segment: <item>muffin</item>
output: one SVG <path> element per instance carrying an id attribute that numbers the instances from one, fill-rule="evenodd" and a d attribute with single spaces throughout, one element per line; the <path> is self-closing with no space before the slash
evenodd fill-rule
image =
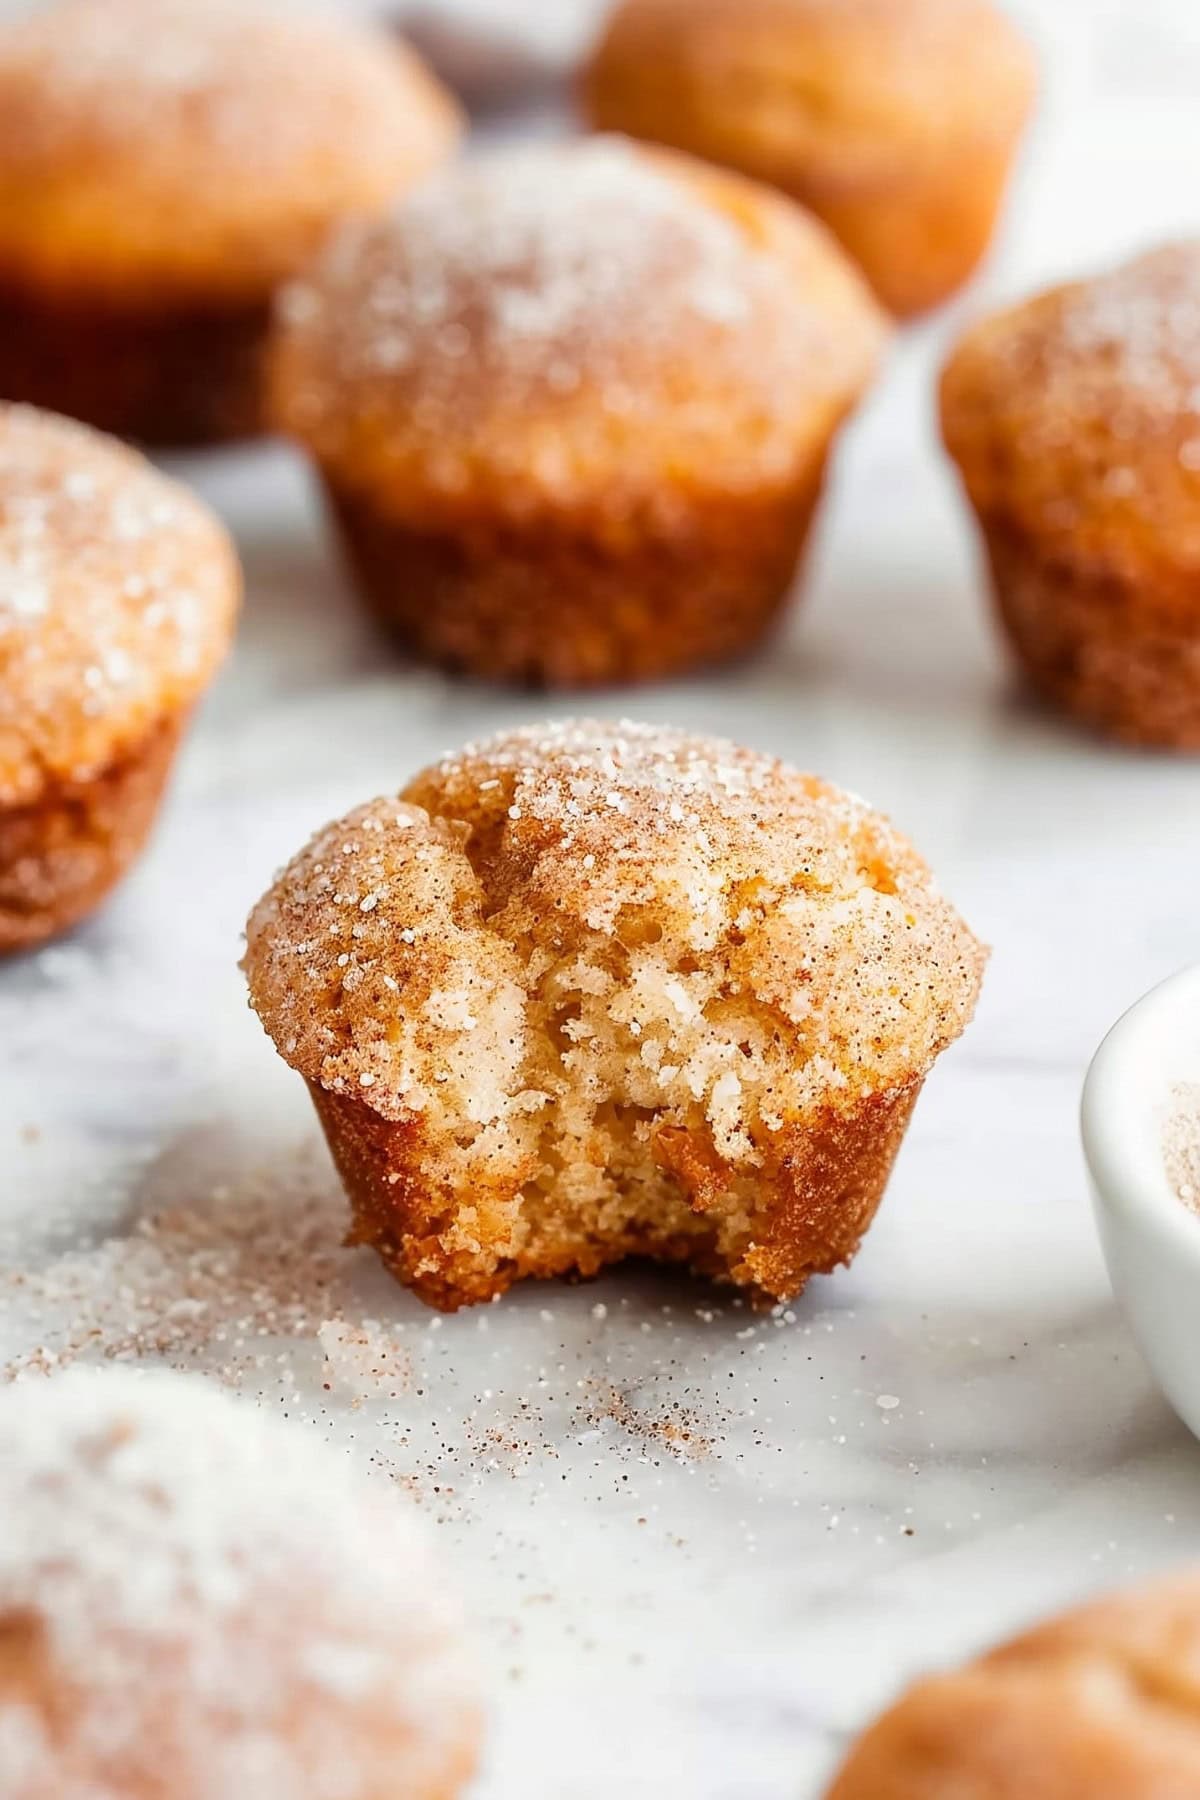
<path id="1" fill-rule="evenodd" d="M 428 768 L 395 798 L 374 801 L 320 832 L 281 875 L 249 919 L 246 963 L 252 1003 L 283 1057 L 306 1078 L 354 1211 L 354 1240 L 373 1244 L 399 1279 L 441 1309 L 493 1299 L 523 1276 L 589 1275 L 630 1255 L 678 1263 L 771 1302 L 796 1296 L 810 1275 L 848 1261 L 873 1217 L 922 1083 L 936 1055 L 962 1031 L 973 1010 L 985 955 L 908 843 L 862 802 L 774 760 L 722 742 L 634 724 L 567 723 L 506 735 Z"/>
<path id="2" fill-rule="evenodd" d="M 955 1673 L 920 1681 L 868 1731 L 829 1790 L 827 1800 L 1177 1800 L 1200 1792 L 1200 1577 L 1193 1571 L 1096 1603 L 1032 1631 Z"/>
<path id="3" fill-rule="evenodd" d="M 942 431 L 981 527 L 1001 620 L 1030 681 L 1050 702 L 1094 729 L 1132 744 L 1200 750 L 1200 244 L 1159 249 L 1099 278 L 1064 285 L 987 319 L 965 335 L 942 377 Z"/>
<path id="4" fill-rule="evenodd" d="M 55 6 L 0 28 L 0 396 L 56 409 L 116 433 L 162 444 L 200 443 L 252 433 L 261 425 L 261 363 L 273 290 L 307 261 L 336 221 L 375 210 L 452 148 L 459 127 L 455 108 L 414 55 L 378 32 L 253 0 L 60 0 Z"/>
<path id="5" fill-rule="evenodd" d="M 146 840 L 189 712 L 221 661 L 230 639 L 241 587 L 236 557 L 225 531 L 199 500 L 152 468 L 138 453 L 74 423 L 27 408 L 0 405 L 0 953 L 26 947 L 62 931 L 95 907 L 127 868 Z"/>
<path id="6" fill-rule="evenodd" d="M 861 284 L 822 229 L 786 202 L 735 178 L 614 140 L 510 148 L 436 174 L 382 220 L 342 234 L 306 279 L 285 292 L 272 374 L 274 416 L 316 459 L 365 599 L 417 656 L 489 677 L 565 685 L 651 678 L 730 657 L 754 644 L 774 617 L 794 577 L 836 428 L 868 380 L 881 342 L 881 320 Z"/>
<path id="7" fill-rule="evenodd" d="M 78 1371 L 13 1387 L 0 1400 L 0 1782 L 6 1800 L 397 1800 L 453 1800 L 472 1771 L 479 1728 L 473 1678 L 458 1623 L 406 1506 L 359 1483 L 337 1454 L 197 1381 L 173 1376 Z"/>
<path id="8" fill-rule="evenodd" d="M 1035 86 L 1032 55 L 1005 16 L 985 0 L 623 0 L 612 15 L 582 77 L 583 104 L 596 125 L 679 147 L 780 187 L 821 216 L 861 266 L 884 304 L 897 314 L 913 314 L 941 301 L 968 277 L 987 247 Z"/>

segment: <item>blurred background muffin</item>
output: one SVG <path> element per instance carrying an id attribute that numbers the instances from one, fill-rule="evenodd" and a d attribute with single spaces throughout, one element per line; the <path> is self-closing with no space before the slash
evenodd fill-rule
<path id="1" fill-rule="evenodd" d="M 722 660 L 752 647 L 775 616 L 794 578 L 836 429 L 871 377 L 885 332 L 866 289 L 825 230 L 788 201 L 740 178 L 611 138 L 507 148 L 437 173 L 382 219 L 340 235 L 305 280 L 284 292 L 272 374 L 274 416 L 315 458 L 365 598 L 416 655 L 485 676 L 565 685 L 652 678 Z"/>
<path id="2" fill-rule="evenodd" d="M 1034 96 L 1033 55 L 1007 18 L 986 0 L 620 0 L 582 73 L 582 102 L 595 124 L 682 148 L 781 187 L 818 212 L 860 264 L 882 301 L 897 315 L 919 312 L 945 298 L 969 276 L 988 244 L 1018 141 Z"/>
<path id="3" fill-rule="evenodd" d="M 375 28 L 256 0 L 64 0 L 0 29 L 0 397 L 44 405 L 124 435 L 162 444 L 202 442 L 253 432 L 260 425 L 260 359 L 272 291 L 308 258 L 339 219 L 378 210 L 402 187 L 452 150 L 460 127 L 456 107 L 411 51 Z"/>
<path id="4" fill-rule="evenodd" d="M 427 1800 L 454 1800 L 473 1770 L 480 1724 L 475 1682 L 459 1619 L 405 1498 L 389 1483 L 376 1489 L 314 1434 L 264 1418 L 200 1380 L 156 1373 L 79 1370 L 10 1387 L 0 1398 L 0 1788 L 5 1800 Z"/>
<path id="5" fill-rule="evenodd" d="M 1097 1602 L 1033 1630 L 954 1673 L 921 1680 L 864 1735 L 828 1792 L 826 1800 L 1181 1800 L 1200 1792 L 1200 1576 L 1194 1570 Z"/>
<path id="6" fill-rule="evenodd" d="M 1029 681 L 1055 705 L 1097 730 L 1134 744 L 1200 750 L 1200 243 L 1187 243 L 1150 252 L 1111 273 L 1058 287 L 982 321 L 965 335 L 944 369 L 941 399 L 944 438 L 980 524 L 1001 619 Z"/>
<path id="7" fill-rule="evenodd" d="M 228 649 L 241 586 L 237 557 L 225 531 L 204 504 L 125 445 L 53 415 L 0 403 L 0 952 L 27 947 L 66 929 L 99 903 L 140 850 L 152 824 L 188 714 Z"/>

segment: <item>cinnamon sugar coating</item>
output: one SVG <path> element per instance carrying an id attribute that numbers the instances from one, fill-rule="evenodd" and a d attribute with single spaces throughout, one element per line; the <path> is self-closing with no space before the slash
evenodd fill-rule
<path id="1" fill-rule="evenodd" d="M 524 1274 L 587 1273 L 630 1253 L 675 1259 L 778 1299 L 797 1293 L 809 1273 L 847 1259 L 871 1219 L 922 1079 L 971 1016 L 985 956 L 909 845 L 863 803 L 765 757 L 677 732 L 586 723 L 511 733 L 420 774 L 396 800 L 377 800 L 317 835 L 251 915 L 246 963 L 252 1002 L 285 1059 L 308 1079 L 355 1206 L 357 1229 L 422 1296 L 443 1307 L 490 1297 Z"/>
<path id="2" fill-rule="evenodd" d="M 1103 276 L 1062 286 L 987 319 L 966 334 L 941 378 L 943 432 L 981 526 L 1002 618 L 1029 678 L 1057 704 L 1092 726 L 1134 743 L 1200 749 L 1200 245 L 1183 244 L 1156 251 Z"/>
<path id="3" fill-rule="evenodd" d="M 904 315 L 939 302 L 967 277 L 987 246 L 1035 85 L 1032 54 L 1002 12 L 985 0 L 623 0 L 616 5 L 581 76 L 583 102 L 594 124 L 691 152 L 781 188 L 810 206 L 835 232 L 890 309 Z"/>
<path id="4" fill-rule="evenodd" d="M 61 0 L 0 31 L 0 395 L 70 412 L 102 427 L 158 443 L 204 441 L 259 428 L 262 355 L 274 287 L 297 271 L 342 218 L 378 211 L 405 185 L 452 151 L 460 127 L 456 107 L 411 51 L 382 31 L 263 0 Z"/>
<path id="5" fill-rule="evenodd" d="M 405 198 L 387 219 L 345 233 L 283 298 L 271 381 L 276 419 L 312 453 L 335 498 L 355 563 L 373 603 L 423 654 L 483 673 L 560 681 L 613 679 L 706 661 L 752 642 L 779 605 L 796 565 L 834 431 L 867 382 L 882 340 L 881 322 L 862 285 L 820 228 L 790 205 L 743 181 L 610 139 L 504 150 L 439 173 Z M 721 568 L 720 605 L 690 591 L 708 568 Z M 710 638 L 715 614 L 734 624 L 727 643 Z M 679 612 L 679 633 L 659 628 L 663 606 Z M 769 546 L 760 559 L 736 546 L 751 539 Z"/>
<path id="6" fill-rule="evenodd" d="M 79 1371 L 10 1388 L 0 1399 L 0 1780 L 8 1800 L 367 1800 L 454 1800 L 471 1774 L 479 1732 L 474 1680 L 457 1618 L 406 1507 L 360 1483 L 337 1454 L 225 1397 L 197 1378 Z"/>
<path id="7" fill-rule="evenodd" d="M 71 422 L 23 407 L 0 407 L 0 949 L 12 949 L 58 931 L 92 907 L 124 869 L 146 836 L 183 722 L 227 650 L 239 598 L 240 576 L 231 542 L 208 508 L 130 449 Z"/>
<path id="8" fill-rule="evenodd" d="M 953 1673 L 920 1681 L 864 1735 L 830 1789 L 826 1800 L 962 1800 L 969 1795 L 1004 1800 L 1169 1800 L 1200 1791 L 1200 1578 L 1193 1570 L 1091 1605 L 1042 1626 Z"/>

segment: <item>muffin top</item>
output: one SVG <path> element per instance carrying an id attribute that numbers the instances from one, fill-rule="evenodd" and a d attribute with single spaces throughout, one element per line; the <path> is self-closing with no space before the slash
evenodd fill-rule
<path id="1" fill-rule="evenodd" d="M 584 74 L 585 97 L 602 125 L 621 118 L 623 102 L 644 97 L 663 108 L 663 133 L 678 142 L 692 125 L 712 151 L 724 128 L 732 134 L 726 149 L 765 177 L 803 165 L 807 179 L 835 184 L 897 173 L 897 158 L 919 160 L 943 155 L 947 145 L 1013 136 L 1029 111 L 1036 79 L 1031 52 L 1005 15 L 987 0 L 624 0 L 616 8 Z"/>
<path id="2" fill-rule="evenodd" d="M 1187 600 L 1200 571 L 1200 243 L 1160 248 L 1104 276 L 1058 287 L 976 324 L 955 350 L 942 376 L 942 431 L 974 505 L 982 514 L 1034 535 L 1046 551 L 1095 568 L 1155 579 Z"/>
<path id="3" fill-rule="evenodd" d="M 22 406 L 0 406 L 0 806 L 33 802 L 54 783 L 86 780 L 137 747 L 143 736 L 190 704 L 208 681 L 229 644 L 241 581 L 234 550 L 222 526 L 201 502 L 127 446 L 72 422 Z"/>
<path id="4" fill-rule="evenodd" d="M 468 513 L 480 503 L 513 518 L 578 507 L 617 524 L 653 513 L 666 524 L 701 493 L 788 484 L 822 452 L 828 432 L 864 386 L 881 344 L 883 324 L 865 288 L 823 229 L 790 203 L 735 177 L 612 138 L 507 149 L 440 171 L 402 199 L 386 218 L 343 232 L 306 279 L 284 291 L 274 373 L 277 414 L 333 476 L 421 523 Z"/>
<path id="5" fill-rule="evenodd" d="M 196 1378 L 82 1370 L 13 1387 L 0 1400 L 0 1754 L 6 1800 L 231 1800 L 374 1800 L 387 1791 L 421 1796 L 448 1793 L 450 1772 L 470 1760 L 475 1731 L 472 1677 L 426 1546 L 405 1508 L 361 1486 L 341 1457 L 302 1431 L 268 1421 Z"/>
<path id="6" fill-rule="evenodd" d="M 959 1800 L 978 1794 L 992 1800 L 1030 1800 L 1041 1795 L 1066 1800 L 1163 1800 L 1200 1791 L 1200 1576 L 1193 1571 L 1090 1605 L 1024 1635 L 960 1671 L 920 1682 L 865 1735 L 829 1791 L 828 1800 Z"/>
<path id="7" fill-rule="evenodd" d="M 561 1094 L 564 1078 L 617 1102 L 705 1117 L 723 1157 L 753 1161 L 763 1133 L 917 1079 L 971 1017 L 984 955 L 909 844 L 861 801 L 772 759 L 724 743 L 646 726 L 582 722 L 514 732 L 451 757 L 417 776 L 397 799 L 376 800 L 316 836 L 259 904 L 249 922 L 247 964 L 252 1002 L 287 1062 L 330 1091 L 356 1095 L 390 1120 L 421 1119 L 429 1132 L 520 1119 Z M 593 1067 L 602 1036 L 587 1023 L 598 1006 L 610 1064 L 615 1029 L 622 1064 Z"/>
<path id="8" fill-rule="evenodd" d="M 456 108 L 412 52 L 375 30 L 261 0 L 58 0 L 58 4 L 0 29 L 0 273 L 47 294 L 125 301 L 141 309 L 157 302 L 258 303 L 313 252 L 336 219 L 382 207 L 399 188 L 449 152 L 459 129 Z"/>

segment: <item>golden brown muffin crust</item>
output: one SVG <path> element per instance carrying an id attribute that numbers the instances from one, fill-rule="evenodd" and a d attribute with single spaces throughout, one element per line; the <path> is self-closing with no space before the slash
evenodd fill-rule
<path id="1" fill-rule="evenodd" d="M 641 1248 L 777 1293 L 795 1292 L 809 1269 L 848 1257 L 873 1211 L 917 1090 L 932 1061 L 971 1017 L 984 955 L 910 846 L 862 802 L 782 764 L 724 743 L 646 727 L 581 723 L 513 733 L 435 765 L 392 800 L 378 800 L 324 830 L 290 865 L 250 917 L 246 963 L 252 1002 L 285 1059 L 312 1082 L 349 1186 L 372 1216 L 360 1233 L 380 1241 L 389 1189 L 408 1216 L 408 1240 L 384 1251 L 441 1304 L 484 1296 L 521 1273 L 595 1267 Z M 817 1191 L 842 1222 L 805 1205 Z M 798 1243 L 775 1241 L 783 1219 Z"/>
<path id="2" fill-rule="evenodd" d="M 0 407 L 0 806 L 30 803 L 53 781 L 84 781 L 198 698 L 228 646 L 241 586 L 234 547 L 208 507 L 129 448 L 85 427 L 27 407 Z"/>
<path id="3" fill-rule="evenodd" d="M 0 955 L 27 949 L 66 930 L 98 906 L 142 849 L 150 833 L 186 722 L 185 715 L 165 721 L 150 731 L 128 753 L 108 763 L 103 770 L 78 781 L 62 780 L 47 785 L 32 805 L 0 807 Z"/>
<path id="4" fill-rule="evenodd" d="M 626 0 L 616 8 L 584 74 L 585 98 L 599 124 L 623 124 L 653 137 L 656 112 L 664 140 L 729 161 L 764 179 L 783 182 L 799 173 L 818 195 L 882 179 L 888 186 L 901 170 L 927 168 L 950 149 L 1011 138 L 1021 127 L 1033 94 L 1033 68 L 1029 50 L 1005 17 L 987 0 Z"/>
<path id="5" fill-rule="evenodd" d="M 396 190 L 448 153 L 460 129 L 456 107 L 410 51 L 381 32 L 262 0 L 59 0 L 58 4 L 0 30 L 0 278 L 50 296 L 88 295 L 147 309 L 151 300 L 239 304 L 263 298 L 318 247 L 334 220 L 380 208 Z"/>
<path id="6" fill-rule="evenodd" d="M 132 450 L 70 421 L 23 407 L 0 407 L 0 806 L 27 806 L 56 785 L 84 782 L 118 761 L 190 706 L 208 681 L 228 646 L 241 587 L 236 557 L 226 532 L 202 503 Z"/>
<path id="7" fill-rule="evenodd" d="M 1200 1576 L 1189 1572 L 1087 1607 L 1037 1629 L 953 1674 L 921 1681 L 865 1735 L 829 1791 L 828 1800 L 1187 1800 L 1200 1790 Z"/>
<path id="8" fill-rule="evenodd" d="M 284 294 L 273 382 L 277 417 L 340 486 L 361 491 L 391 515 L 428 529 L 485 515 L 527 525 L 542 516 L 579 522 L 617 546 L 646 529 L 681 529 L 707 494 L 786 490 L 858 395 L 880 348 L 882 323 L 864 288 L 823 230 L 787 203 L 738 179 L 613 139 L 505 150 L 439 173 L 401 201 L 389 218 L 341 235 L 311 274 Z"/>
<path id="9" fill-rule="evenodd" d="M 1110 575 L 1142 583 L 1146 607 L 1200 621 L 1195 595 L 1200 572 L 1200 244 L 1183 244 L 1154 251 L 1100 277 L 1061 286 L 982 321 L 959 343 L 941 378 L 943 433 L 977 512 L 1038 544 L 1040 554 L 1088 576 Z"/>

